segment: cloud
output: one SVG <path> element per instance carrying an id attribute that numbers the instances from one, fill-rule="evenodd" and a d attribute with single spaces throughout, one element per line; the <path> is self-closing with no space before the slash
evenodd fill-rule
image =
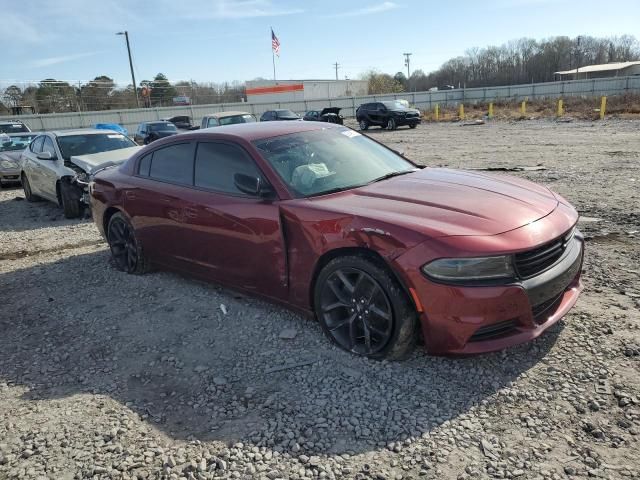
<path id="1" fill-rule="evenodd" d="M 30 62 L 30 66 L 34 68 L 39 68 L 46 67 L 79 59 L 96 55 L 101 52 L 86 52 L 88 53 L 83 53 L 63 56 L 51 57 L 35 60 Z"/>
<path id="2" fill-rule="evenodd" d="M 386 1 L 380 4 L 355 10 L 343 12 L 327 16 L 332 18 L 345 17 L 353 17 L 373 14 L 380 13 L 392 10 L 399 8 L 399 5 L 394 2 Z"/>
<path id="3" fill-rule="evenodd" d="M 236 19 L 262 17 L 271 17 L 289 15 L 303 13 L 303 9 L 296 8 L 288 9 L 281 9 L 274 6 L 272 0 L 215 0 L 197 9 L 198 14 L 189 14 L 189 18 L 208 19 Z"/>
<path id="4" fill-rule="evenodd" d="M 3 26 L 0 30 L 0 39 L 2 43 L 11 45 L 11 42 L 41 43 L 45 40 L 45 36 L 28 17 L 9 11 L 3 11 L 2 16 L 2 22 Z"/>

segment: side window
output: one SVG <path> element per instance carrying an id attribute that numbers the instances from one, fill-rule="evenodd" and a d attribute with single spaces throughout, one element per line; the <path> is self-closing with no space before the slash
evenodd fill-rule
<path id="1" fill-rule="evenodd" d="M 139 162 L 138 170 L 138 174 L 142 176 L 149 176 L 150 172 L 152 153 L 145 155 Z"/>
<path id="2" fill-rule="evenodd" d="M 50 137 L 45 137 L 44 142 L 42 148 L 42 152 L 50 152 L 53 157 L 57 156 L 55 148 L 53 142 Z"/>
<path id="3" fill-rule="evenodd" d="M 199 143 L 195 163 L 195 185 L 201 187 L 229 194 L 248 196 L 236 188 L 234 181 L 234 174 L 239 173 L 257 177 L 263 177 L 252 159 L 241 147 L 228 144 L 218 143 Z"/>
<path id="4" fill-rule="evenodd" d="M 218 122 L 216 118 L 209 118 L 207 123 L 207 127 L 213 127 L 218 125 Z"/>
<path id="5" fill-rule="evenodd" d="M 36 153 L 36 154 L 41 152 L 45 136 L 39 136 L 31 143 L 30 148 L 31 152 Z"/>
<path id="6" fill-rule="evenodd" d="M 167 146 L 154 151 L 149 172 L 149 176 L 154 179 L 189 185 L 193 185 L 193 145 L 190 143 L 184 143 Z"/>

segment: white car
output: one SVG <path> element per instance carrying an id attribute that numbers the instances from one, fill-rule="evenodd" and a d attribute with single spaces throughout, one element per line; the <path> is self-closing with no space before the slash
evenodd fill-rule
<path id="1" fill-rule="evenodd" d="M 21 179 L 26 199 L 31 202 L 42 198 L 58 204 L 63 208 L 65 217 L 74 218 L 80 217 L 88 203 L 88 183 L 97 171 L 110 166 L 122 163 L 142 147 L 137 146 L 131 139 L 115 131 L 90 129 L 82 129 L 56 132 L 46 132 L 38 135 L 20 157 L 21 171 Z"/>

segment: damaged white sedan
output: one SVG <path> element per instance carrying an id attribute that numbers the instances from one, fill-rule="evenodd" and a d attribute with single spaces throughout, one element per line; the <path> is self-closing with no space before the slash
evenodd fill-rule
<path id="1" fill-rule="evenodd" d="M 30 201 L 45 199 L 56 203 L 62 207 L 66 218 L 79 218 L 88 206 L 88 183 L 96 172 L 113 165 L 121 164 L 142 147 L 138 146 L 129 138 L 115 131 L 88 129 L 73 130 L 43 133 L 36 137 L 20 157 L 21 179 L 26 199 Z"/>

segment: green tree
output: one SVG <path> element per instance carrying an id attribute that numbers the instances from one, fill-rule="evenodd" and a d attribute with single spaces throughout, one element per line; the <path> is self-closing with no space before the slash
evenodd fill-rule
<path id="1" fill-rule="evenodd" d="M 174 98 L 177 94 L 177 89 L 170 83 L 165 75 L 161 73 L 158 73 L 150 84 L 151 86 L 151 101 L 153 105 L 171 105 L 173 96 Z"/>
<path id="2" fill-rule="evenodd" d="M 113 108 L 111 101 L 111 98 L 115 88 L 115 83 L 113 79 L 107 76 L 103 75 L 94 78 L 94 79 L 81 87 L 80 92 L 80 97 L 85 109 L 92 111 L 105 110 Z"/>

